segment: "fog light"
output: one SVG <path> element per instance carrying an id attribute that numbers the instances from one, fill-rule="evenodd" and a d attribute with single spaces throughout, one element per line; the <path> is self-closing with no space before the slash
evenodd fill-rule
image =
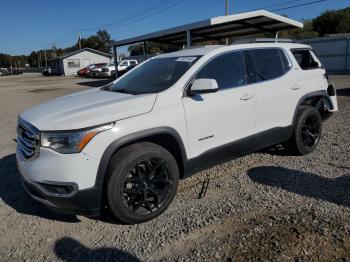
<path id="1" fill-rule="evenodd" d="M 48 193 L 55 194 L 65 195 L 69 194 L 73 192 L 74 188 L 72 185 L 57 185 L 41 183 L 40 184 Z"/>

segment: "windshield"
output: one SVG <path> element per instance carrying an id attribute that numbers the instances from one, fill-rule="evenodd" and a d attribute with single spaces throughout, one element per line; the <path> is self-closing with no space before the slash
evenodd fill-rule
<path id="1" fill-rule="evenodd" d="M 148 61 L 142 65 L 135 68 L 122 78 L 116 81 L 115 83 L 105 87 L 104 90 L 115 92 L 120 92 L 125 93 L 136 94 L 157 93 L 165 90 L 174 84 L 194 63 L 198 60 L 199 56 L 184 56 L 180 57 L 155 58 Z"/>

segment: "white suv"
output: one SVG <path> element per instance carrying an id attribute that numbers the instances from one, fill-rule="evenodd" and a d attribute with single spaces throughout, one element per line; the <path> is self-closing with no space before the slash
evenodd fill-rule
<path id="1" fill-rule="evenodd" d="M 138 63 L 138 61 L 136 60 L 125 60 L 121 61 L 118 65 L 117 69 L 119 70 L 117 71 L 125 71 L 128 67 L 137 65 Z"/>
<path id="2" fill-rule="evenodd" d="M 112 64 L 107 64 L 106 66 L 102 67 L 101 71 L 99 72 L 99 76 L 100 78 L 107 77 L 112 77 L 112 71 L 116 70 L 115 69 L 115 64 L 111 63 Z"/>
<path id="3" fill-rule="evenodd" d="M 213 46 L 190 49 L 161 55 L 148 60 L 107 86 L 77 93 L 53 100 L 28 110 L 19 116 L 17 158 L 18 166 L 26 189 L 31 196 L 54 210 L 90 216 L 98 215 L 101 209 L 107 205 L 115 216 L 126 223 L 140 223 L 156 217 L 167 208 L 175 196 L 179 180 L 208 167 L 261 149 L 284 143 L 292 152 L 301 155 L 313 152 L 320 140 L 323 120 L 337 109 L 335 89 L 330 82 L 319 60 L 309 46 L 291 43 L 255 43 L 226 46 Z"/>

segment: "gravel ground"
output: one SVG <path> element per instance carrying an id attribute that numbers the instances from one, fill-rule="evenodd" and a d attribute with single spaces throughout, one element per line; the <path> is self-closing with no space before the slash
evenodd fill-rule
<path id="1" fill-rule="evenodd" d="M 110 215 L 106 214 L 97 219 L 83 217 L 57 215 L 29 198 L 21 187 L 14 157 L 16 117 L 19 112 L 40 102 L 75 91 L 98 86 L 106 82 L 72 77 L 44 77 L 32 74 L 28 75 L 0 78 L 0 117 L 1 121 L 0 140 L 0 261 L 136 261 L 140 260 L 191 261 L 241 261 L 246 260 L 297 261 L 330 261 L 337 260 L 350 261 L 350 123 L 350 76 L 332 77 L 338 89 L 338 99 L 340 111 L 324 123 L 323 137 L 317 150 L 308 156 L 300 157 L 287 156 L 282 152 L 270 150 L 253 154 L 209 169 L 181 182 L 176 199 L 164 214 L 150 222 L 133 226 L 117 224 Z M 210 183 L 205 198 L 198 199 L 203 182 L 209 179 Z"/>

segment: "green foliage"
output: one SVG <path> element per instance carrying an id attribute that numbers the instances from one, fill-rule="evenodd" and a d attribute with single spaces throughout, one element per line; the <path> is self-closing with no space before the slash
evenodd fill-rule
<path id="1" fill-rule="evenodd" d="M 54 47 L 51 49 L 44 50 L 34 51 L 27 57 L 27 61 L 28 61 L 31 67 L 45 67 L 45 51 L 46 53 L 46 58 L 49 65 L 49 61 L 65 54 L 79 49 L 79 42 L 78 42 L 72 46 L 63 49 Z M 110 53 L 111 49 L 110 45 L 112 41 L 109 33 L 105 30 L 99 30 L 96 34 L 91 36 L 87 38 L 81 38 L 81 47 L 86 49 L 86 47 L 98 50 L 103 52 Z"/>
<path id="2" fill-rule="evenodd" d="M 319 16 L 317 18 L 313 19 L 313 29 L 318 32 L 321 36 L 323 36 L 327 34 L 350 33 L 350 8 L 346 8 L 344 9 L 333 11 L 327 11 L 323 13 Z"/>
<path id="3" fill-rule="evenodd" d="M 0 68 L 5 67 L 9 67 L 11 64 L 11 56 L 7 54 L 0 53 Z"/>
<path id="4" fill-rule="evenodd" d="M 99 30 L 96 34 L 96 35 L 89 36 L 88 38 L 82 38 L 81 41 L 81 48 L 90 48 L 101 51 L 106 53 L 110 53 L 111 51 L 111 42 L 112 42 L 111 38 L 109 34 L 106 30 Z M 73 47 L 69 48 L 69 51 L 77 50 L 79 47 L 79 42 L 77 42 Z"/>
<path id="5" fill-rule="evenodd" d="M 27 58 L 27 62 L 29 62 L 30 66 L 33 67 L 44 67 L 46 66 L 45 61 L 45 52 L 46 54 L 46 59 L 48 62 L 49 65 L 49 61 L 63 54 L 64 52 L 64 50 L 59 48 L 60 49 L 58 49 L 54 47 L 51 49 L 35 51 L 31 52 L 31 54 Z"/>
<path id="6" fill-rule="evenodd" d="M 313 26 L 312 21 L 308 20 L 304 21 L 304 27 L 301 29 L 294 29 L 280 32 L 280 33 L 279 37 L 283 38 L 296 39 L 302 39 L 315 38 L 319 36 L 319 33 L 313 30 Z"/>

